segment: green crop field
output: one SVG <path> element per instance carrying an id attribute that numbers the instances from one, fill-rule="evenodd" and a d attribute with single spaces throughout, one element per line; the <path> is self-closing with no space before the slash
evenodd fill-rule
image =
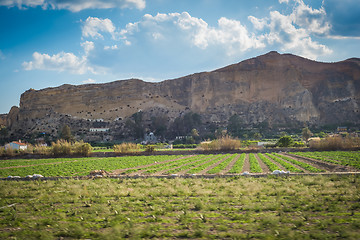
<path id="1" fill-rule="evenodd" d="M 350 152 L 344 151 L 335 151 L 331 152 L 313 152 L 299 153 L 301 152 L 291 153 L 295 156 L 302 156 L 319 160 L 332 163 L 346 166 L 350 166 L 360 170 L 360 151 L 348 151 Z"/>
<path id="2" fill-rule="evenodd" d="M 360 175 L 348 176 L 299 176 L 256 178 L 239 177 L 235 178 L 193 179 L 176 178 L 172 179 L 157 178 L 135 179 L 58 180 L 54 181 L 0 181 L 0 239 L 121 239 L 125 238 L 138 239 L 142 238 L 169 239 L 179 238 L 234 239 L 360 239 Z"/>
<path id="3" fill-rule="evenodd" d="M 63 158 L 41 159 L 24 159 L 0 160 L 0 177 L 15 176 L 23 177 L 34 174 L 40 174 L 47 177 L 56 176 L 83 176 L 87 175 L 94 170 L 104 170 L 114 175 L 116 174 L 125 175 L 129 174 L 136 175 L 151 175 L 190 174 L 240 174 L 247 171 L 253 174 L 258 174 L 269 173 L 275 170 L 280 170 L 278 166 L 291 173 L 310 173 L 331 172 L 334 166 L 341 166 L 348 167 L 349 172 L 360 170 L 360 151 L 354 151 L 352 152 L 314 152 L 281 154 L 275 153 L 226 154 L 174 155 L 132 156 L 104 158 Z M 261 161 L 269 169 L 267 172 L 260 167 Z M 313 161 L 306 161 L 306 159 L 313 159 Z"/>

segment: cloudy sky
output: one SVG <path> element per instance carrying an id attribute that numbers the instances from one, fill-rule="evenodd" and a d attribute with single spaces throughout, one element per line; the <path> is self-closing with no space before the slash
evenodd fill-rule
<path id="1" fill-rule="evenodd" d="M 275 50 L 281 53 L 290 53 L 316 60 L 328 62 L 338 61 L 353 57 L 360 57 L 360 0 L 196 0 L 0 0 L 0 113 L 7 113 L 13 105 L 18 105 L 21 93 L 31 88 L 38 89 L 68 84 L 100 83 L 131 78 L 138 78 L 148 81 L 158 81 L 179 77 L 201 71 L 209 71 Z"/>

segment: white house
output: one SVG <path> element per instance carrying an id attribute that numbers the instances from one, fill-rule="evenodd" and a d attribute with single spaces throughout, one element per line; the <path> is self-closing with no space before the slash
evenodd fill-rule
<path id="1" fill-rule="evenodd" d="M 149 134 L 145 134 L 144 138 L 144 142 L 145 144 L 152 143 L 157 143 L 157 139 L 155 135 L 153 134 L 155 133 L 150 132 Z"/>
<path id="2" fill-rule="evenodd" d="M 19 142 L 15 141 L 12 142 L 5 145 L 5 149 L 10 149 L 8 148 L 20 150 L 25 150 L 27 149 L 27 145 L 25 143 L 21 143 L 19 140 Z"/>
<path id="3" fill-rule="evenodd" d="M 105 132 L 109 131 L 109 128 L 90 128 L 89 131 L 92 132 Z"/>

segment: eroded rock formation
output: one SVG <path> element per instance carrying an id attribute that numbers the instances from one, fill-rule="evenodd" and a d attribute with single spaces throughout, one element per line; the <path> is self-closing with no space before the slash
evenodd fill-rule
<path id="1" fill-rule="evenodd" d="M 151 83 L 136 79 L 124 80 L 101 84 L 90 84 L 77 86 L 67 85 L 39 90 L 28 90 L 22 94 L 19 108 L 12 108 L 7 118 L 7 124 L 13 134 L 22 135 L 32 132 L 44 132 L 55 135 L 58 129 L 65 123 L 70 124 L 72 128 L 78 135 L 82 134 L 91 138 L 90 128 L 105 125 L 111 130 L 112 137 L 121 134 L 121 127 L 130 116 L 137 112 L 142 111 L 146 120 L 150 120 L 152 116 L 166 116 L 169 123 L 180 115 L 190 111 L 201 115 L 203 124 L 226 125 L 227 121 L 231 115 L 238 114 L 245 124 L 251 125 L 265 122 L 271 126 L 276 125 L 301 125 L 305 123 L 311 125 L 340 124 L 345 122 L 360 123 L 359 105 L 360 89 L 360 59 L 355 58 L 335 63 L 321 63 L 289 54 L 280 54 L 275 51 L 270 53 L 210 72 L 202 72 L 172 80 L 168 80 L 156 83 Z"/>

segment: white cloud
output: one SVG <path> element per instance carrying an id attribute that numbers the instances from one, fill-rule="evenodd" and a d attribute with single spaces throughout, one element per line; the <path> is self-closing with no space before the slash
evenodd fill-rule
<path id="1" fill-rule="evenodd" d="M 296 24 L 300 27 L 303 28 L 312 33 L 322 35 L 327 35 L 329 32 L 331 28 L 330 24 L 326 19 L 326 13 L 323 7 L 319 9 L 314 9 L 305 4 L 302 0 L 298 0 L 298 4 L 295 8 L 293 13 L 291 15 L 295 24 Z"/>
<path id="2" fill-rule="evenodd" d="M 297 4 L 294 8 L 292 13 L 288 15 L 284 15 L 276 11 L 270 11 L 270 18 L 265 18 L 259 19 L 250 15 L 248 19 L 253 23 L 255 29 L 265 30 L 262 34 L 263 38 L 271 45 L 276 44 L 280 45 L 282 51 L 288 51 L 312 59 L 317 59 L 318 56 L 332 53 L 331 49 L 324 45 L 312 40 L 312 35 L 323 35 L 328 33 L 330 29 L 330 25 L 325 20 L 325 11 L 321 8 L 315 10 L 304 4 L 302 0 L 296 0 Z"/>
<path id="3" fill-rule="evenodd" d="M 115 43 L 115 45 L 109 46 L 104 46 L 104 50 L 114 50 L 118 49 L 118 47 Z"/>
<path id="4" fill-rule="evenodd" d="M 1 1 L 0 2 L 0 6 L 14 7 L 18 7 L 20 9 L 24 9 L 28 7 L 35 7 L 40 6 L 45 4 L 44 1 L 45 0 L 3 0 Z"/>
<path id="5" fill-rule="evenodd" d="M 78 57 L 73 54 L 74 53 L 69 53 L 61 52 L 57 54 L 51 56 L 47 54 L 42 54 L 34 51 L 33 56 L 33 60 L 28 62 L 24 62 L 22 65 L 25 70 L 49 70 L 62 72 L 67 71 L 74 74 L 84 74 L 90 72 L 95 73 L 94 69 L 88 65 L 86 56 Z"/>
<path id="6" fill-rule="evenodd" d="M 90 78 L 81 82 L 84 84 L 89 84 L 96 83 L 96 80 Z"/>
<path id="7" fill-rule="evenodd" d="M 0 52 L 0 60 L 4 60 L 6 58 L 3 52 L 2 51 L 1 49 Z"/>
<path id="8" fill-rule="evenodd" d="M 115 27 L 110 19 L 102 19 L 94 17 L 88 17 L 84 23 L 82 29 L 82 34 L 84 37 L 101 38 L 103 39 L 103 35 L 99 32 L 110 33 L 114 39 Z"/>
<path id="9" fill-rule="evenodd" d="M 265 46 L 261 39 L 249 33 L 246 27 L 236 20 L 233 20 L 223 17 L 218 20 L 218 25 L 214 27 L 210 26 L 203 19 L 193 17 L 187 12 L 180 13 L 158 14 L 154 16 L 148 14 L 144 15 L 141 21 L 127 24 L 125 29 L 121 30 L 118 34 L 120 36 L 126 41 L 130 42 L 129 38 L 138 34 L 143 34 L 150 37 L 152 40 L 159 41 L 170 38 L 187 41 L 191 44 L 201 49 L 206 49 L 210 47 L 223 47 L 228 55 L 232 55 L 254 48 L 261 48 Z"/>
<path id="10" fill-rule="evenodd" d="M 73 12 L 77 12 L 86 9 L 99 9 L 122 8 L 136 8 L 141 10 L 145 8 L 146 4 L 146 0 L 70 0 L 12 0 L 0 0 L 0 6 L 17 7 L 21 9 L 29 7 L 35 7 L 40 6 L 44 9 L 52 8 L 53 9 L 65 9 L 69 10 Z"/>
<path id="11" fill-rule="evenodd" d="M 81 45 L 83 48 L 86 56 L 88 56 L 90 52 L 90 51 L 94 50 L 95 46 L 94 47 L 94 42 L 88 41 L 84 41 L 86 42 L 81 43 Z"/>
<path id="12" fill-rule="evenodd" d="M 259 19 L 253 16 L 248 16 L 248 20 L 250 20 L 253 25 L 254 26 L 256 30 L 263 30 L 263 29 L 267 24 L 267 20 L 266 18 L 262 19 Z"/>

